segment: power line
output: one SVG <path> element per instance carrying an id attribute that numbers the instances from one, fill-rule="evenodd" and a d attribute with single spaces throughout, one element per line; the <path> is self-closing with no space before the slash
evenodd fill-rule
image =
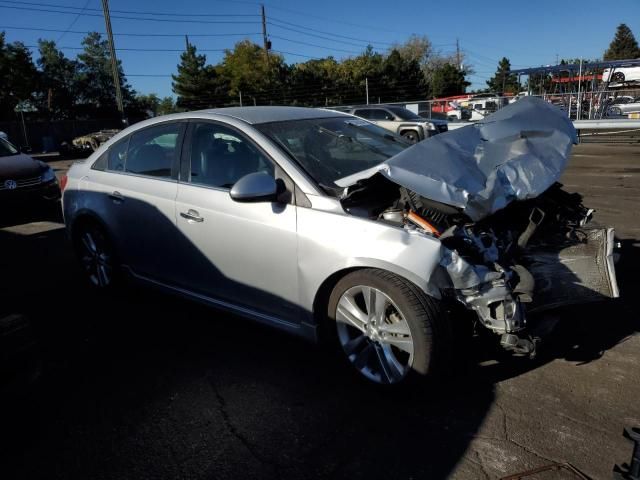
<path id="1" fill-rule="evenodd" d="M 60 41 L 69 31 L 76 23 L 80 17 L 82 12 L 84 12 L 91 0 L 86 0 L 86 1 L 80 12 L 74 19 L 70 24 L 66 30 L 62 33 L 56 41 L 56 43 Z"/>
<path id="2" fill-rule="evenodd" d="M 348 50 L 315 44 L 302 41 L 294 40 L 289 38 L 283 37 L 276 35 L 270 35 L 270 37 L 286 41 L 303 45 L 309 46 L 336 51 L 354 54 L 358 54 L 362 52 L 352 50 Z"/>
<path id="3" fill-rule="evenodd" d="M 128 14 L 154 15 L 159 16 L 170 16 L 193 17 L 260 17 L 256 14 L 211 14 L 207 13 L 195 14 L 188 14 L 176 12 L 138 11 L 140 10 L 121 10 L 111 9 L 112 12 Z M 26 5 L 42 7 L 46 7 L 63 8 L 61 9 L 101 12 L 101 9 L 84 7 L 82 8 L 69 5 L 65 5 L 49 3 L 29 2 L 6 0 L 0 0 L 0 3 L 6 3 L 14 5 Z"/>
<path id="4" fill-rule="evenodd" d="M 165 53 L 171 52 L 172 53 L 180 53 L 184 52 L 184 49 L 161 49 L 139 48 L 133 48 L 119 47 L 115 50 L 119 51 L 123 51 L 142 52 L 148 53 L 152 52 Z M 58 49 L 67 50 L 84 50 L 84 47 L 60 46 L 59 45 Z M 227 49 L 198 49 L 198 51 L 205 52 L 222 52 Z M 26 48 L 32 48 L 36 49 L 40 47 L 33 45 L 25 45 Z"/>
<path id="5" fill-rule="evenodd" d="M 216 33 L 204 34 L 182 33 L 177 34 L 157 33 L 145 33 L 123 32 L 115 33 L 114 31 L 114 36 L 148 37 L 177 37 L 184 38 L 186 34 L 190 37 L 217 37 L 240 36 L 251 36 L 262 35 L 258 32 L 248 33 Z M 104 36 L 105 32 L 67 30 L 43 28 L 22 27 L 14 26 L 4 26 L 0 25 L 0 29 L 49 32 L 58 33 L 64 32 L 74 34 L 83 34 L 98 33 Z"/>
<path id="6" fill-rule="evenodd" d="M 358 47 L 363 48 L 367 46 L 365 45 L 332 38 L 325 36 L 315 34 L 296 29 L 281 25 L 276 24 L 269 21 L 268 24 L 272 26 L 297 33 L 329 41 Z"/>
<path id="7" fill-rule="evenodd" d="M 157 22 L 176 23 L 214 24 L 257 24 L 257 21 L 231 20 L 199 20 L 177 19 L 150 18 L 144 17 L 134 17 L 118 15 L 112 15 L 111 18 L 139 21 Z M 34 11 L 52 13 L 71 15 L 76 15 L 96 17 L 103 17 L 103 15 L 96 13 L 91 13 L 87 12 L 81 13 L 67 11 L 55 10 L 41 8 L 0 5 L 0 8 L 7 9 L 13 9 L 27 11 Z"/>
<path id="8" fill-rule="evenodd" d="M 384 42 L 373 42 L 370 40 L 353 37 L 341 35 L 330 32 L 319 30 L 303 25 L 293 23 L 275 18 L 272 17 L 272 21 L 273 21 L 298 28 L 303 28 L 314 32 L 332 36 L 349 40 L 357 41 L 369 44 L 375 44 L 391 46 L 394 43 Z"/>

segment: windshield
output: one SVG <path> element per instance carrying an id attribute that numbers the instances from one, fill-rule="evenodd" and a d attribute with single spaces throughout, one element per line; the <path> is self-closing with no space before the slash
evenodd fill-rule
<path id="1" fill-rule="evenodd" d="M 18 149 L 6 140 L 2 138 L 0 138 L 0 157 L 9 156 L 18 154 Z"/>
<path id="2" fill-rule="evenodd" d="M 367 169 L 381 163 L 410 146 L 405 141 L 385 130 L 360 119 L 349 117 L 338 117 L 281 122 L 259 125 L 255 126 L 286 150 L 309 175 L 325 189 L 333 190 L 337 188 L 334 181 L 357 172 Z"/>
<path id="3" fill-rule="evenodd" d="M 402 120 L 415 120 L 420 121 L 423 119 L 413 112 L 405 108 L 399 107 L 388 107 L 388 109 Z"/>

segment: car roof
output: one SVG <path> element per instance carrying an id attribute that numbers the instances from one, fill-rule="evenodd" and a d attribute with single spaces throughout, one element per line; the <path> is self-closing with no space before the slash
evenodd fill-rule
<path id="1" fill-rule="evenodd" d="M 336 117 L 348 114 L 334 110 L 329 110 L 317 108 L 296 107 L 282 106 L 251 106 L 247 107 L 233 107 L 212 109 L 204 110 L 198 113 L 207 113 L 232 117 L 239 119 L 250 124 L 258 124 L 274 122 Z"/>

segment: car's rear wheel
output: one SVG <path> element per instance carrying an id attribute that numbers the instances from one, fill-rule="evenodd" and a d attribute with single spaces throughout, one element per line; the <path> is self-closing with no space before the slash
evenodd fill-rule
<path id="1" fill-rule="evenodd" d="M 412 130 L 409 130 L 402 133 L 402 137 L 404 137 L 408 142 L 413 143 L 417 143 L 419 139 L 417 132 Z"/>
<path id="2" fill-rule="evenodd" d="M 437 363 L 437 324 L 441 319 L 442 312 L 434 299 L 427 296 L 414 285 L 390 272 L 374 269 L 363 269 L 348 274 L 337 283 L 329 299 L 328 312 L 329 318 L 334 322 L 335 338 L 344 357 L 364 378 L 379 384 L 403 384 L 412 377 L 432 374 Z"/>
<path id="3" fill-rule="evenodd" d="M 623 72 L 615 72 L 612 77 L 613 80 L 617 82 L 624 82 L 625 80 L 625 76 Z"/>
<path id="4" fill-rule="evenodd" d="M 92 222 L 85 222 L 79 225 L 74 233 L 74 243 L 76 254 L 85 273 L 87 279 L 92 286 L 98 289 L 105 290 L 113 288 L 116 280 L 116 273 L 115 252 L 111 242 L 108 237 L 103 228 Z"/>

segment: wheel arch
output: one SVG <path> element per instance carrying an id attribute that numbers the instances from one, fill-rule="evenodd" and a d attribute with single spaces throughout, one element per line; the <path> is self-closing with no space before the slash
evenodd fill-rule
<path id="1" fill-rule="evenodd" d="M 327 318 L 326 311 L 332 291 L 339 281 L 347 275 L 353 272 L 366 269 L 372 269 L 379 270 L 393 274 L 401 278 L 425 294 L 438 300 L 442 298 L 439 288 L 432 281 L 421 279 L 411 272 L 392 264 L 377 262 L 373 262 L 370 264 L 362 264 L 346 267 L 336 271 L 323 280 L 316 292 L 314 297 L 312 309 L 313 320 L 319 330 L 319 334 L 321 339 L 326 335 Z"/>
<path id="2" fill-rule="evenodd" d="M 68 225 L 68 232 L 69 238 L 73 240 L 79 226 L 90 223 L 96 224 L 104 231 L 106 235 L 111 236 L 110 232 L 105 222 L 97 215 L 93 211 L 86 209 L 82 209 L 75 213 L 71 221 Z"/>

